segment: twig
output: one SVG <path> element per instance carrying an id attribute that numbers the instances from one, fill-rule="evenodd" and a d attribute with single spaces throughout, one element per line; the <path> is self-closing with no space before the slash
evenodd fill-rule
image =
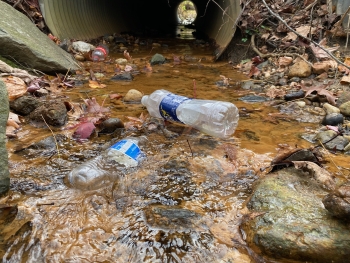
<path id="1" fill-rule="evenodd" d="M 204 13 L 202 16 L 203 17 L 205 16 L 206 12 L 207 9 L 210 2 L 213 2 L 214 3 L 222 10 L 223 14 L 223 15 L 227 15 L 227 16 L 232 22 L 236 23 L 237 19 L 236 21 L 232 18 L 231 17 L 226 11 L 226 10 L 223 9 L 218 3 L 213 0 L 209 0 L 207 3 Z"/>
<path id="2" fill-rule="evenodd" d="M 238 21 L 240 21 L 241 17 L 242 16 L 244 11 L 245 11 L 245 8 L 249 5 L 252 0 L 250 0 L 246 3 L 245 3 L 240 13 L 237 18 L 235 23 L 234 24 L 233 28 L 237 26 L 238 25 Z"/>
<path id="3" fill-rule="evenodd" d="M 68 74 L 71 69 L 72 68 L 69 68 L 65 76 L 64 77 L 62 82 L 64 82 L 66 79 Z"/>
<path id="4" fill-rule="evenodd" d="M 193 159 L 193 152 L 190 145 L 189 140 L 187 138 L 187 142 L 191 152 L 191 156 Z"/>
<path id="5" fill-rule="evenodd" d="M 349 11 L 350 9 L 350 5 L 348 8 L 341 18 L 339 22 L 336 23 L 339 23 L 340 26 L 336 26 L 335 30 L 332 36 L 332 38 L 334 37 L 337 32 L 339 27 L 341 27 L 341 25 L 343 21 L 345 18 L 345 17 Z"/>
<path id="6" fill-rule="evenodd" d="M 345 179 L 345 177 L 343 173 L 340 169 L 335 163 L 333 159 L 330 154 L 328 155 L 330 159 L 333 164 L 338 170 L 342 175 Z M 329 154 L 329 152 L 325 147 L 321 140 L 318 140 L 321 145 L 325 151 L 326 150 Z M 333 137 L 331 140 L 334 139 Z M 326 144 L 328 142 L 327 140 Z"/>
<path id="7" fill-rule="evenodd" d="M 193 93 L 195 99 L 196 97 L 196 82 L 194 78 L 193 80 Z"/>
<path id="8" fill-rule="evenodd" d="M 255 35 L 252 35 L 251 37 L 251 41 L 252 49 L 262 58 L 274 57 L 287 56 L 293 56 L 291 57 L 297 56 L 307 63 L 308 65 L 313 66 L 311 65 L 313 64 L 308 61 L 301 55 L 297 53 L 281 53 L 283 54 L 277 53 L 270 53 L 264 54 L 259 51 L 255 45 Z"/>
<path id="9" fill-rule="evenodd" d="M 335 56 L 322 46 L 316 42 L 309 38 L 301 35 L 287 24 L 278 14 L 274 13 L 270 7 L 267 4 L 265 0 L 262 0 L 263 3 L 269 12 L 284 24 L 288 29 L 301 38 L 302 38 L 312 43 L 316 46 L 323 50 L 326 53 L 334 60 L 339 64 L 350 70 L 350 67 L 337 59 Z"/>
<path id="10" fill-rule="evenodd" d="M 49 125 L 47 123 L 44 117 L 43 116 L 42 114 L 41 116 L 44 122 L 51 132 L 54 138 L 57 152 L 59 160 L 61 158 L 60 155 L 59 149 L 56 137 Z"/>

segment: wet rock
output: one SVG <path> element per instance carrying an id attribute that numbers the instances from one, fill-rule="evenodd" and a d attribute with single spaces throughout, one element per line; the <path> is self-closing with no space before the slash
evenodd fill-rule
<path id="1" fill-rule="evenodd" d="M 34 93 L 35 96 L 39 97 L 43 97 L 49 95 L 49 91 L 43 88 L 39 88 L 41 89 L 36 90 Z"/>
<path id="2" fill-rule="evenodd" d="M 268 175 L 258 183 L 247 205 L 248 209 L 253 213 L 259 215 L 243 224 L 243 228 L 246 232 L 247 236 L 247 241 L 250 245 L 259 247 L 263 252 L 275 258 L 283 258 L 303 261 L 320 262 L 331 262 L 338 263 L 347 261 L 350 255 L 350 241 L 348 237 L 350 233 L 348 226 L 337 220 L 329 216 L 328 211 L 322 206 L 322 197 L 329 193 L 302 172 L 291 167 Z"/>
<path id="3" fill-rule="evenodd" d="M 337 126 L 338 124 L 342 124 L 344 122 L 344 118 L 342 114 L 338 113 L 330 113 L 332 114 L 327 114 L 322 121 L 322 125 L 326 125 Z"/>
<path id="4" fill-rule="evenodd" d="M 79 54 L 75 54 L 74 57 L 77 61 L 85 61 L 85 57 L 83 55 Z"/>
<path id="5" fill-rule="evenodd" d="M 316 74 L 321 74 L 325 72 L 328 72 L 330 66 L 329 63 L 325 62 L 317 62 L 312 65 L 312 72 Z"/>
<path id="6" fill-rule="evenodd" d="M 306 61 L 300 60 L 302 61 L 297 62 L 291 66 L 288 73 L 288 77 L 291 78 L 295 77 L 299 77 L 303 78 L 308 77 L 311 75 L 311 68 L 308 63 L 304 62 Z"/>
<path id="7" fill-rule="evenodd" d="M 262 96 L 252 95 L 248 95 L 240 98 L 238 99 L 246 102 L 263 102 L 268 100 L 268 98 Z"/>
<path id="8" fill-rule="evenodd" d="M 326 209 L 334 216 L 338 218 L 346 220 L 350 220 L 350 187 L 349 183 L 348 183 L 339 187 L 338 189 L 324 197 L 322 201 Z"/>
<path id="9" fill-rule="evenodd" d="M 161 206 L 157 205 L 155 206 L 151 206 L 146 208 L 144 212 L 148 224 L 153 227 L 165 229 L 175 229 L 178 231 L 182 231 L 188 229 L 192 229 L 195 227 L 195 223 L 200 219 L 200 215 L 190 210 L 179 207 L 173 206 Z"/>
<path id="10" fill-rule="evenodd" d="M 111 78 L 111 80 L 116 81 L 132 81 L 133 79 L 133 75 L 132 77 L 131 73 L 127 72 L 124 73 L 115 75 Z"/>
<path id="11" fill-rule="evenodd" d="M 287 101 L 293 100 L 297 99 L 302 98 L 305 96 L 305 91 L 301 90 L 298 90 L 300 91 L 290 93 L 285 95 L 284 98 Z"/>
<path id="12" fill-rule="evenodd" d="M 140 103 L 143 96 L 143 93 L 135 89 L 130 89 L 126 94 L 123 99 L 124 102 L 129 103 Z"/>
<path id="13" fill-rule="evenodd" d="M 350 151 L 350 143 L 348 144 L 344 147 L 344 151 Z"/>
<path id="14" fill-rule="evenodd" d="M 115 63 L 121 65 L 126 65 L 128 61 L 126 61 L 128 60 L 123 58 L 119 58 L 115 60 Z"/>
<path id="15" fill-rule="evenodd" d="M 294 102 L 301 108 L 304 108 L 306 106 L 306 102 L 304 101 L 298 101 Z"/>
<path id="16" fill-rule="evenodd" d="M 332 104 L 326 103 L 324 103 L 323 106 L 324 109 L 326 110 L 327 114 L 337 113 L 341 113 L 340 112 L 339 108 L 336 107 L 331 105 Z"/>
<path id="17" fill-rule="evenodd" d="M 25 116 L 29 114 L 37 108 L 42 104 L 38 99 L 32 96 L 22 96 L 14 101 L 10 102 L 10 108 L 15 112 L 21 115 Z"/>
<path id="18" fill-rule="evenodd" d="M 83 53 L 87 53 L 95 49 L 96 48 L 92 45 L 88 43 L 81 41 L 76 41 L 72 43 L 72 46 L 75 51 Z"/>
<path id="19" fill-rule="evenodd" d="M 127 40 L 125 38 L 118 36 L 117 35 L 114 39 L 114 41 L 116 44 L 120 44 L 121 43 L 125 45 L 126 43 L 127 45 Z"/>
<path id="20" fill-rule="evenodd" d="M 278 85 L 283 86 L 287 85 L 287 80 L 284 78 L 280 78 L 278 81 Z"/>
<path id="21" fill-rule="evenodd" d="M 299 83 L 301 81 L 299 77 L 293 77 L 289 79 L 289 82 L 294 82 Z"/>
<path id="22" fill-rule="evenodd" d="M 349 115 L 350 117 L 350 101 L 346 102 L 342 104 L 339 106 L 340 112 L 344 115 L 348 117 Z"/>
<path id="23" fill-rule="evenodd" d="M 242 85 L 242 88 L 246 90 L 252 89 L 251 88 L 254 84 L 254 82 L 252 81 L 244 81 Z"/>
<path id="24" fill-rule="evenodd" d="M 72 44 L 70 39 L 64 39 L 60 42 L 59 47 L 61 47 L 64 51 L 69 52 L 69 50 Z"/>
<path id="25" fill-rule="evenodd" d="M 338 98 L 336 102 L 336 104 L 338 107 L 344 103 L 349 102 L 350 100 L 350 93 L 349 91 L 345 91 L 341 93 Z"/>
<path id="26" fill-rule="evenodd" d="M 151 64 L 152 65 L 161 64 L 165 63 L 165 57 L 163 55 L 156 53 L 158 54 L 156 54 L 152 57 L 150 62 Z"/>
<path id="27" fill-rule="evenodd" d="M 0 53 L 5 54 L 11 54 L 11 57 L 23 65 L 47 73 L 57 73 L 59 72 L 66 73 L 69 69 L 74 71 L 80 68 L 79 64 L 74 60 L 70 54 L 66 52 L 57 45 L 46 35 L 40 31 L 38 27 L 23 14 L 8 4 L 0 0 L 0 11 L 1 9 L 0 24 L 1 31 L 0 38 Z"/>
<path id="28" fill-rule="evenodd" d="M 345 147 L 349 142 L 349 140 L 344 137 L 339 135 L 337 137 L 337 133 L 336 132 L 331 130 L 326 130 L 328 131 L 323 131 L 318 133 L 313 140 L 320 141 L 324 144 L 327 149 L 332 150 L 336 150 L 343 151 Z"/>
<path id="29" fill-rule="evenodd" d="M 10 182 L 8 163 L 8 154 L 6 146 L 6 125 L 8 120 L 9 114 L 9 106 L 8 95 L 6 87 L 4 83 L 0 80 L 0 196 L 4 194 L 9 190 Z"/>
<path id="30" fill-rule="evenodd" d="M 101 131 L 99 133 L 105 134 L 106 133 L 112 133 L 117 129 L 124 128 L 124 123 L 118 118 L 110 118 L 104 121 L 103 122 L 100 127 Z"/>
<path id="31" fill-rule="evenodd" d="M 67 138 L 65 135 L 61 134 L 56 134 L 54 138 L 54 136 L 50 136 L 33 144 L 29 147 L 27 148 L 36 149 L 53 149 L 57 147 L 56 141 L 58 143 L 60 143 L 67 139 Z"/>
<path id="32" fill-rule="evenodd" d="M 65 124 L 67 120 L 67 110 L 65 105 L 63 102 L 55 101 L 53 102 L 46 102 L 42 105 L 40 106 L 30 113 L 29 118 L 32 122 L 32 124 L 37 125 L 44 127 L 46 123 L 43 123 L 43 117 L 48 125 L 57 126 L 61 126 Z"/>

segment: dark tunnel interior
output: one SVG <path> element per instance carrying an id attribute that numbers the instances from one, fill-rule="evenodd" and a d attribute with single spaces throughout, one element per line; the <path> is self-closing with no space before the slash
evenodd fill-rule
<path id="1" fill-rule="evenodd" d="M 40 6 L 46 22 L 52 33 L 62 39 L 66 38 L 79 39 L 81 40 L 95 38 L 107 34 L 126 32 L 132 32 L 136 34 L 161 35 L 175 36 L 175 28 L 178 23 L 177 12 L 177 7 L 183 0 L 153 0 L 149 1 L 139 0 L 58 0 L 53 1 L 49 0 L 39 0 Z M 197 9 L 197 17 L 194 23 L 196 31 L 201 33 L 206 36 L 215 40 L 219 47 L 216 56 L 220 55 L 232 39 L 236 29 L 235 23 L 240 11 L 239 1 L 231 0 L 192 0 Z"/>

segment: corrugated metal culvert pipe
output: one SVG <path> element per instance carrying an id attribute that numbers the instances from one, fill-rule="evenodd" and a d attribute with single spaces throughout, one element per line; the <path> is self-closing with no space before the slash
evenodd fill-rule
<path id="1" fill-rule="evenodd" d="M 127 31 L 148 33 L 155 30 L 162 32 L 173 33 L 178 22 L 177 9 L 182 0 L 152 0 L 148 1 L 144 0 L 39 0 L 41 10 L 46 22 L 52 33 L 62 39 L 67 38 L 83 40 L 95 38 L 106 34 L 119 33 Z M 194 22 L 196 29 L 207 34 L 211 38 L 215 39 L 220 48 L 216 51 L 216 58 L 220 56 L 230 42 L 235 32 L 236 28 L 235 23 L 241 9 L 239 0 L 216 0 L 215 2 L 210 0 L 192 0 L 198 12 L 196 20 Z"/>

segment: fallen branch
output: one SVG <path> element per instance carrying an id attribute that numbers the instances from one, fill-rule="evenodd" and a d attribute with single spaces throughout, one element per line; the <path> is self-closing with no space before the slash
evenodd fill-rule
<path id="1" fill-rule="evenodd" d="M 297 53 L 270 53 L 264 54 L 259 51 L 255 44 L 255 35 L 252 35 L 251 40 L 251 45 L 253 50 L 262 58 L 276 57 L 285 56 L 289 56 L 295 58 L 293 57 L 297 56 L 307 63 L 308 65 L 313 66 L 311 65 L 313 64 L 308 61 L 301 55 Z"/>
<path id="2" fill-rule="evenodd" d="M 321 49 L 326 53 L 334 60 L 339 64 L 350 70 L 350 67 L 337 59 L 335 56 L 326 49 L 316 42 L 311 39 L 301 35 L 287 24 L 278 14 L 274 13 L 270 7 L 267 4 L 265 0 L 262 0 L 263 3 L 267 9 L 270 13 L 270 14 L 274 16 L 285 25 L 288 29 L 301 38 L 304 39 L 313 44 Z"/>

